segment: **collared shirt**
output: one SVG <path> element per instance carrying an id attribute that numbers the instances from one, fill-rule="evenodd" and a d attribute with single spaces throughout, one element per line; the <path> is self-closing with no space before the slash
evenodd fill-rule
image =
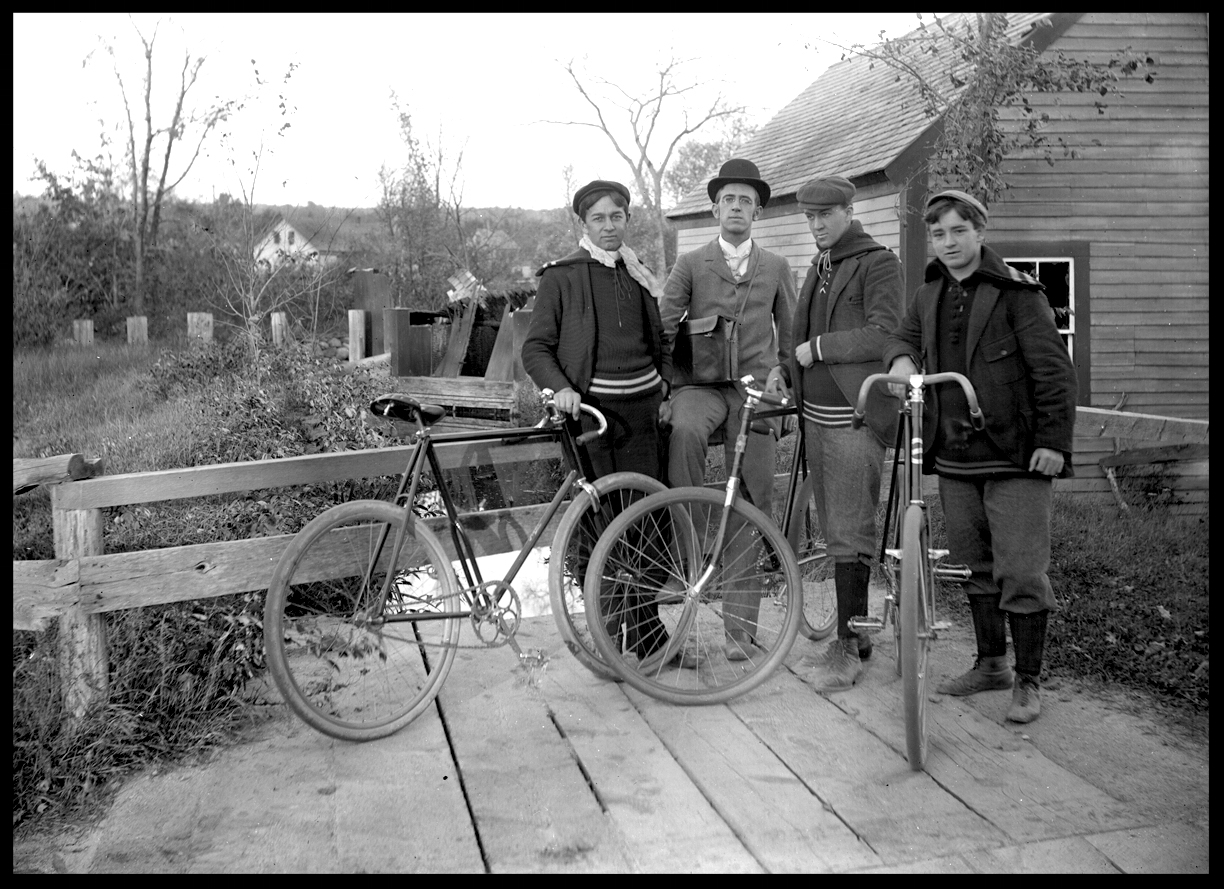
<path id="1" fill-rule="evenodd" d="M 720 235 L 718 241 L 724 257 L 730 269 L 737 279 L 743 276 L 747 270 L 748 261 L 752 246 L 752 238 L 748 239 L 738 246 L 733 246 Z"/>

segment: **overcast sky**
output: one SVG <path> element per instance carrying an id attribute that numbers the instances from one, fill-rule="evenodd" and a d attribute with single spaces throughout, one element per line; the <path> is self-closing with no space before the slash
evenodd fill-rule
<path id="1" fill-rule="evenodd" d="M 645 95 L 661 61 L 686 58 L 679 80 L 696 84 L 693 106 L 721 91 L 732 103 L 746 105 L 751 122 L 760 126 L 842 55 L 821 38 L 843 45 L 877 42 L 881 30 L 896 37 L 918 25 L 915 14 L 411 14 L 184 14 L 160 21 L 154 58 L 172 67 L 155 68 L 155 83 L 176 83 L 184 46 L 205 57 L 195 100 L 251 96 L 246 108 L 225 125 L 223 137 L 211 139 L 178 194 L 203 200 L 250 185 L 253 150 L 264 145 L 254 198 L 260 203 L 374 207 L 379 197 L 378 170 L 404 159 L 390 93 L 395 92 L 412 116 L 417 135 L 456 156 L 462 150 L 462 198 L 464 205 L 548 208 L 566 204 L 563 168 L 572 164 L 575 183 L 601 177 L 630 181 L 630 172 L 603 134 L 589 127 L 548 124 L 540 121 L 593 121 L 593 113 L 577 93 L 562 65 L 573 58 L 589 76 L 617 84 L 633 95 Z M 111 40 L 132 101 L 139 99 L 142 59 L 133 21 L 150 37 L 157 17 L 113 14 L 14 14 L 14 189 L 26 195 L 42 192 L 31 178 L 37 157 L 60 174 L 71 170 L 73 149 L 88 157 L 100 151 L 100 135 L 125 120 L 114 71 L 98 37 Z M 299 65 L 285 90 L 287 117 L 278 112 L 278 87 L 291 62 Z M 155 122 L 169 119 L 170 110 L 153 108 Z M 253 68 L 270 84 L 257 89 Z M 282 119 L 291 123 L 283 136 L 275 135 Z M 111 151 L 119 160 L 121 141 Z"/>

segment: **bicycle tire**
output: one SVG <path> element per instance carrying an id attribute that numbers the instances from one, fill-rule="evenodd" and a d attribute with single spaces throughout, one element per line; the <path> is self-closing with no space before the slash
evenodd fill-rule
<path id="1" fill-rule="evenodd" d="M 598 539 L 610 522 L 632 502 L 667 488 L 662 482 L 640 473 L 632 472 L 617 472 L 594 480 L 591 484 L 597 496 L 593 499 L 586 489 L 576 487 L 572 501 L 563 514 L 554 536 L 549 558 L 549 593 L 553 617 L 565 645 L 578 661 L 598 676 L 620 681 L 620 675 L 600 656 L 587 628 L 581 578 Z"/>
<path id="2" fill-rule="evenodd" d="M 788 541 L 795 554 L 800 570 L 803 594 L 803 607 L 799 633 L 808 639 L 818 641 L 828 637 L 836 627 L 837 615 L 837 604 L 832 560 L 828 557 L 821 534 L 814 498 L 814 478 L 809 475 L 802 485 L 792 507 L 788 527 Z"/>
<path id="3" fill-rule="evenodd" d="M 588 628 L 600 654 L 630 686 L 661 700 L 682 705 L 723 703 L 762 684 L 784 660 L 794 643 L 801 618 L 801 585 L 795 555 L 773 521 L 756 507 L 739 500 L 733 504 L 722 554 L 700 594 L 695 585 L 714 543 L 725 497 L 724 492 L 682 487 L 652 495 L 625 509 L 601 536 L 592 555 L 584 588 Z M 657 616 L 668 637 L 643 658 L 628 646 L 633 614 L 652 619 L 651 604 L 657 605 Z M 751 626 L 756 650 L 729 641 L 723 632 L 729 594 L 734 597 L 732 619 Z M 621 645 L 613 638 L 609 625 L 624 632 Z"/>
<path id="4" fill-rule="evenodd" d="M 315 518 L 293 538 L 276 566 L 265 603 L 264 632 L 269 671 L 287 704 L 303 721 L 326 735 L 347 741 L 367 741 L 393 734 L 430 707 L 453 664 L 461 623 L 457 584 L 452 566 L 436 536 L 417 520 L 407 530 L 393 571 L 395 578 L 387 604 L 377 605 L 395 539 L 405 520 L 405 510 L 383 501 L 356 501 L 332 507 Z M 372 554 L 384 529 L 387 533 L 378 562 L 370 572 Z"/>
<path id="5" fill-rule="evenodd" d="M 901 627 L 900 660 L 906 727 L 906 747 L 911 770 L 919 771 L 925 766 L 927 751 L 926 711 L 926 685 L 929 672 L 928 654 L 933 610 L 933 575 L 928 555 L 929 535 L 925 508 L 912 503 L 907 509 L 902 539 L 900 622 Z"/>

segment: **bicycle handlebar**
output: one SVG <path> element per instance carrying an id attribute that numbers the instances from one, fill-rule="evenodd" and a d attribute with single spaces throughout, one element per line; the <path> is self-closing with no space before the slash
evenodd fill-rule
<path id="1" fill-rule="evenodd" d="M 754 377 L 750 375 L 742 377 L 740 381 L 744 386 L 747 395 L 769 405 L 780 408 L 786 408 L 790 406 L 790 400 L 788 396 L 781 396 L 772 394 L 756 388 L 752 385 L 755 381 Z"/>
<path id="2" fill-rule="evenodd" d="M 962 374 L 950 372 L 931 374 L 916 374 L 911 376 L 884 374 L 872 374 L 865 379 L 861 387 L 856 407 L 852 417 L 852 427 L 856 429 L 861 428 L 865 415 L 865 405 L 871 387 L 880 382 L 902 385 L 916 389 L 944 382 L 955 382 L 960 385 L 966 396 L 969 406 L 970 420 L 975 430 L 980 431 L 985 427 L 984 416 L 979 406 L 976 394 L 970 381 Z"/>
<path id="3" fill-rule="evenodd" d="M 607 430 L 608 426 L 606 418 L 600 411 L 583 401 L 580 405 L 580 411 L 587 413 L 597 422 L 598 428 L 579 435 L 574 441 L 579 445 L 584 445 L 603 435 Z M 550 389 L 543 389 L 541 393 L 541 398 L 553 421 L 563 418 L 557 408 L 553 399 L 555 393 Z"/>

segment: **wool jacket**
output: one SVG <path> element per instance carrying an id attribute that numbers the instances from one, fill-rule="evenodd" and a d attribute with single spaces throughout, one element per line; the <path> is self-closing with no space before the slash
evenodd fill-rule
<path id="1" fill-rule="evenodd" d="M 563 259 L 547 264 L 536 273 L 541 279 L 537 290 L 528 333 L 522 347 L 521 357 L 525 370 L 538 388 L 559 391 L 568 387 L 585 397 L 593 374 L 599 341 L 599 333 L 593 301 L 590 268 L 595 262 L 585 249 L 580 248 Z M 655 367 L 664 379 L 660 316 L 657 301 L 634 281 L 633 289 L 640 299 L 649 332 L 647 347 Z"/>
<path id="2" fill-rule="evenodd" d="M 786 259 L 763 249 L 754 241 L 746 271 L 738 283 L 728 266 L 716 238 L 704 246 L 679 257 L 666 283 L 660 309 L 665 357 L 663 376 L 671 387 L 673 379 L 672 351 L 680 322 L 684 317 L 701 318 L 718 315 L 733 319 L 740 316 L 738 368 L 741 374 L 752 374 L 760 385 L 764 385 L 768 373 L 776 366 L 781 366 L 788 385 L 792 326 L 796 299 L 794 277 Z M 741 301 L 745 307 L 739 314 Z"/>
<path id="3" fill-rule="evenodd" d="M 904 297 L 900 259 L 866 233 L 857 219 L 829 252 L 831 277 L 823 333 L 811 330 L 811 306 L 820 282 L 819 253 L 813 260 L 800 292 L 793 327 L 793 343 L 789 351 L 792 363 L 791 372 L 797 403 L 803 404 L 803 369 L 793 357 L 799 344 L 810 341 L 813 357 L 817 358 L 816 336 L 820 336 L 820 357 L 848 404 L 856 407 L 861 385 L 870 374 L 886 372 L 883 357 L 885 340 L 901 321 Z M 867 401 L 866 424 L 884 447 L 894 446 L 898 417 L 898 403 L 883 386 L 876 386 Z"/>
<path id="4" fill-rule="evenodd" d="M 1038 281 L 1007 265 L 990 247 L 983 245 L 981 264 L 974 276 L 978 283 L 966 328 L 967 376 L 974 387 L 986 421 L 985 433 L 1005 456 L 1019 466 L 1026 468 L 1036 447 L 1061 451 L 1065 461 L 1060 478 L 1070 477 L 1077 395 L 1077 373 L 1055 324 L 1053 312 Z M 883 356 L 886 367 L 900 356 L 909 356 L 923 373 L 939 373 L 938 305 L 945 286 L 945 267 L 936 259 L 927 266 L 924 284 L 917 290 L 899 327 L 887 339 Z M 934 450 L 940 410 L 939 387 L 935 387 L 934 397 L 929 398 L 923 424 L 924 474 L 934 472 Z"/>

